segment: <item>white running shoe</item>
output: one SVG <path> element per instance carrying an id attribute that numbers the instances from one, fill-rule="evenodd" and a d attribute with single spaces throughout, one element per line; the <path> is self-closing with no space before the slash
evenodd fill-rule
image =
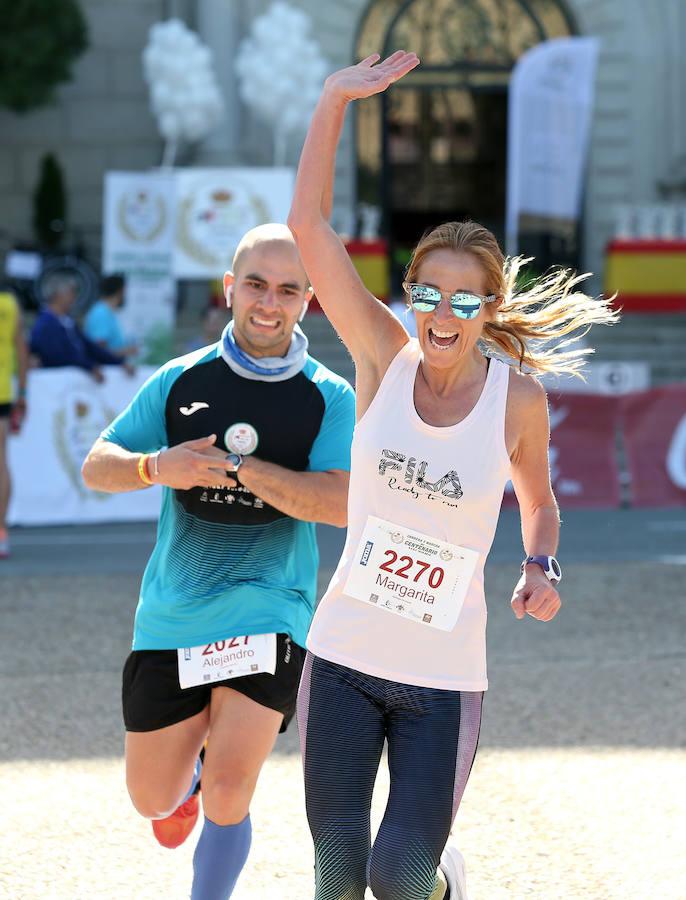
<path id="1" fill-rule="evenodd" d="M 440 867 L 446 877 L 450 891 L 450 900 L 468 900 L 466 885 L 466 868 L 464 859 L 459 850 L 455 847 L 447 845 L 441 856 L 440 863 Z"/>

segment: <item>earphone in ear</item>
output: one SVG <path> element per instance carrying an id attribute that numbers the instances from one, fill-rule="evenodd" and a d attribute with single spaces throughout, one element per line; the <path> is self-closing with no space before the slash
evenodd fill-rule
<path id="1" fill-rule="evenodd" d="M 228 286 L 225 293 L 227 308 L 231 308 L 232 302 L 232 298 L 233 288 L 232 286 Z"/>
<path id="2" fill-rule="evenodd" d="M 298 318 L 298 322 L 301 322 L 304 318 L 306 314 L 308 308 L 308 304 L 306 302 L 303 306 L 302 310 Z"/>

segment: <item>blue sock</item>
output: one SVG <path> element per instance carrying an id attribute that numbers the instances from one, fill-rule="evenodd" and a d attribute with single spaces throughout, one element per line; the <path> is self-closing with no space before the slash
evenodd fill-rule
<path id="1" fill-rule="evenodd" d="M 183 799 L 182 804 L 187 801 L 194 792 L 201 777 L 202 765 L 200 757 L 198 757 L 196 761 L 193 775 L 190 787 L 187 793 Z"/>
<path id="2" fill-rule="evenodd" d="M 212 822 L 205 815 L 204 826 L 196 848 L 193 861 L 194 875 L 191 900 L 227 900 L 231 895 L 241 871 L 247 859 L 251 842 L 251 823 L 249 813 L 239 824 L 220 826 Z"/>

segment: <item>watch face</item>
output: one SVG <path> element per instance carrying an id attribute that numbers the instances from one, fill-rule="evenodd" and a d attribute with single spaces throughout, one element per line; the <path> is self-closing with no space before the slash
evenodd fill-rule
<path id="1" fill-rule="evenodd" d="M 529 556 L 522 562 L 521 566 L 522 572 L 528 563 L 534 563 L 542 569 L 548 579 L 556 582 L 561 580 L 561 568 L 555 557 L 551 556 L 542 556 Z"/>
<path id="2" fill-rule="evenodd" d="M 236 453 L 232 452 L 225 457 L 227 466 L 226 464 L 227 471 L 233 472 L 237 471 L 241 464 L 242 460 L 241 456 Z"/>

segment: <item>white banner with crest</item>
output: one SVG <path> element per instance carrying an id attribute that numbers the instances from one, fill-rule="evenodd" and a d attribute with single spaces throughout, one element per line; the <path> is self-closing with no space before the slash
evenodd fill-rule
<path id="1" fill-rule="evenodd" d="M 219 278 L 230 268 L 234 252 L 242 236 L 250 229 L 269 222 L 285 223 L 289 211 L 294 182 L 294 173 L 291 168 L 192 168 L 175 170 L 176 208 L 176 241 L 174 249 L 174 273 L 177 278 Z"/>
<path id="2" fill-rule="evenodd" d="M 28 415 L 20 434 L 9 439 L 9 463 L 12 474 L 13 492 L 9 513 L 9 525 L 41 525 L 154 520 L 158 515 L 162 489 L 156 487 L 119 494 L 107 494 L 90 491 L 83 484 L 80 469 L 87 452 L 101 432 L 129 402 L 137 390 L 154 370 L 150 367 L 140 367 L 134 376 L 129 376 L 119 367 L 104 368 L 105 381 L 99 385 L 83 370 L 70 367 L 31 371 L 28 385 Z"/>
<path id="3" fill-rule="evenodd" d="M 218 278 L 229 268 L 239 239 L 250 229 L 269 222 L 285 222 L 289 211 L 294 183 L 294 169 L 283 167 L 256 168 L 182 168 L 164 171 L 134 172 L 108 172 L 105 177 L 105 206 L 103 220 L 103 268 L 106 273 L 123 272 L 129 275 L 172 277 L 177 279 Z"/>
<path id="4" fill-rule="evenodd" d="M 150 172 L 108 172 L 105 178 L 103 229 L 103 270 L 107 273 L 122 272 L 128 275 L 142 274 L 163 277 L 171 275 L 174 234 L 174 177 L 172 172 Z"/>
<path id="5" fill-rule="evenodd" d="M 118 315 L 128 343 L 135 343 L 139 346 L 138 362 L 154 365 L 162 364 L 173 355 L 173 335 L 176 316 L 176 285 L 172 275 L 175 222 L 175 180 L 172 172 L 151 171 L 147 172 L 108 172 L 105 177 L 103 228 L 103 269 L 106 274 L 121 273 L 126 276 L 125 303 Z"/>

